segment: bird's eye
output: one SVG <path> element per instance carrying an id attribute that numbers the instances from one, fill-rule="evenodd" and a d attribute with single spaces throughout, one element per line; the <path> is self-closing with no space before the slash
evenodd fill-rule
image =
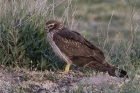
<path id="1" fill-rule="evenodd" d="M 53 28 L 54 26 L 55 25 L 50 25 L 49 28 Z"/>

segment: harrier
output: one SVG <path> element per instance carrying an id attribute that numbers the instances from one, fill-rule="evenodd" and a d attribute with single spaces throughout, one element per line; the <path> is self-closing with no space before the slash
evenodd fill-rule
<path id="1" fill-rule="evenodd" d="M 66 62 L 67 64 L 65 68 L 65 71 L 61 73 L 68 73 L 69 69 L 72 64 L 82 67 L 88 67 L 95 70 L 102 72 L 107 72 L 110 74 L 108 75 L 114 76 L 125 77 L 127 74 L 127 72 L 123 70 L 117 68 L 110 64 L 105 61 L 105 57 L 102 51 L 98 48 L 88 41 L 77 32 L 72 30 L 70 30 L 64 26 L 61 22 L 51 20 L 46 23 L 45 29 L 47 32 L 47 39 L 50 45 L 57 56 L 58 56 Z M 119 73 L 120 74 L 116 75 L 115 71 L 116 73 L 117 70 Z"/>

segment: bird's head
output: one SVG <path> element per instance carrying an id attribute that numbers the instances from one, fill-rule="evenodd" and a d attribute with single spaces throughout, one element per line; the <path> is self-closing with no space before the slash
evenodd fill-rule
<path id="1" fill-rule="evenodd" d="M 64 28 L 64 26 L 61 22 L 50 20 L 46 22 L 45 30 L 48 32 L 55 30 L 60 30 Z"/>

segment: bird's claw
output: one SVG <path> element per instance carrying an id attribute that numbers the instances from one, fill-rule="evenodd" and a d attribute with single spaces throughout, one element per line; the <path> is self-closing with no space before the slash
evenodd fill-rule
<path id="1" fill-rule="evenodd" d="M 63 74 L 68 74 L 68 72 L 66 71 L 61 71 L 58 73 Z"/>

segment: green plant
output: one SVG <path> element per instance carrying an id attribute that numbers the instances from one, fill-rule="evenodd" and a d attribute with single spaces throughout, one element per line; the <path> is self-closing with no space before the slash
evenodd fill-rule
<path id="1" fill-rule="evenodd" d="M 46 20 L 48 13 L 49 10 L 46 10 L 50 7 L 46 4 L 49 3 L 45 0 L 42 0 L 42 2 L 40 2 L 32 0 L 31 1 L 25 0 L 20 0 L 16 1 L 14 0 L 8 1 L 10 0 L 7 0 L 0 2 L 1 11 L 0 22 L 0 64 L 5 66 L 9 66 L 16 67 L 14 66 L 24 67 L 24 66 L 29 68 L 32 69 L 36 68 L 44 70 L 45 68 L 49 69 L 53 68 L 54 65 L 50 65 L 52 62 L 52 64 L 56 63 L 50 58 L 54 58 L 50 56 L 55 56 L 54 54 L 50 55 L 51 49 L 49 49 L 49 46 L 46 40 L 46 33 L 44 29 Z M 48 55 L 49 57 L 49 58 L 47 57 Z M 4 9 L 4 13 L 3 11 Z"/>

